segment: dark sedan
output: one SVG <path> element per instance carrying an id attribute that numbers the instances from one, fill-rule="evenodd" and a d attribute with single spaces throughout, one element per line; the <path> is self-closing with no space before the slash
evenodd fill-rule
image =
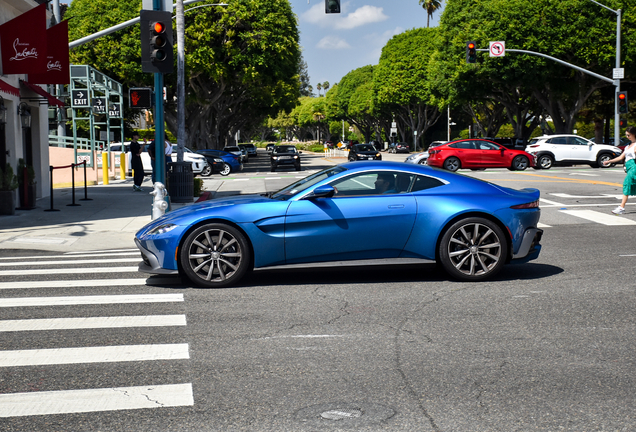
<path id="1" fill-rule="evenodd" d="M 356 144 L 351 147 L 349 152 L 348 161 L 370 160 L 381 160 L 382 158 L 380 152 L 371 144 Z"/>
<path id="2" fill-rule="evenodd" d="M 206 159 L 210 160 L 210 158 L 215 159 L 221 159 L 223 163 L 221 165 L 221 169 L 219 172 L 221 175 L 226 176 L 233 172 L 243 171 L 243 164 L 242 164 L 239 156 L 221 150 L 211 149 L 202 149 L 195 152 L 206 157 Z"/>
<path id="3" fill-rule="evenodd" d="M 295 146 L 287 145 L 280 145 L 273 148 L 270 158 L 271 164 L 271 171 L 274 172 L 279 166 L 284 165 L 291 165 L 297 170 L 295 171 L 300 171 L 301 167 L 300 157 L 300 153 Z"/>

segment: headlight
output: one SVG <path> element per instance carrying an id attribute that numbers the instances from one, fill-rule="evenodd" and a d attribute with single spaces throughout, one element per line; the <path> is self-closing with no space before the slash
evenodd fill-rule
<path id="1" fill-rule="evenodd" d="M 273 161 L 274 160 L 277 160 L 279 158 L 275 156 L 272 156 Z"/>
<path id="2" fill-rule="evenodd" d="M 212 159 L 214 160 L 214 162 L 218 163 L 222 163 L 224 162 L 223 159 L 217 158 Z"/>
<path id="3" fill-rule="evenodd" d="M 176 228 L 178 226 L 174 224 L 164 224 L 156 227 L 152 229 L 152 230 L 148 232 L 148 235 L 151 235 L 164 234 Z"/>
<path id="4" fill-rule="evenodd" d="M 294 159 L 298 159 L 298 156 L 296 155 L 295 154 Z"/>
<path id="5" fill-rule="evenodd" d="M 379 157 L 380 157 L 380 153 L 378 153 L 374 156 Z"/>

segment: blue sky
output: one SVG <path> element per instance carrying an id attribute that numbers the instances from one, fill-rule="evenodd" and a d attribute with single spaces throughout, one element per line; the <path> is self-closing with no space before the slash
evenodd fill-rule
<path id="1" fill-rule="evenodd" d="M 378 63 L 382 48 L 393 36 L 409 29 L 426 26 L 427 13 L 419 4 L 419 0 L 342 0 L 342 14 L 325 14 L 325 0 L 291 0 L 292 7 L 299 20 L 300 39 L 311 82 L 315 92 L 317 83 L 327 81 L 332 85 L 337 82 L 350 71 L 366 65 L 374 65 Z M 430 27 L 438 26 L 441 11 L 434 13 Z"/>

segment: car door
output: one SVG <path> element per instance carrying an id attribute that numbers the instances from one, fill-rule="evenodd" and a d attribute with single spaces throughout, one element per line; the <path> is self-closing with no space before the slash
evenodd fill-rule
<path id="1" fill-rule="evenodd" d="M 595 160 L 595 155 L 592 154 L 593 146 L 590 146 L 588 141 L 582 138 L 574 137 L 567 137 L 567 141 L 568 155 L 567 159 L 577 161 L 591 161 Z"/>
<path id="2" fill-rule="evenodd" d="M 481 158 L 480 151 L 476 149 L 475 142 L 471 140 L 467 140 L 463 141 L 459 141 L 447 146 L 454 149 L 454 155 L 460 159 L 461 165 L 464 168 L 470 168 L 479 167 Z"/>
<path id="3" fill-rule="evenodd" d="M 398 257 L 407 242 L 413 227 L 417 212 L 416 201 L 410 193 L 399 193 L 379 194 L 374 187 L 378 171 L 353 174 L 344 179 L 339 179 L 331 184 L 339 191 L 332 198 L 302 199 L 292 202 L 288 209 L 285 222 L 285 253 L 287 263 L 365 259 Z"/>
<path id="4" fill-rule="evenodd" d="M 509 165 L 506 161 L 505 151 L 504 150 L 505 148 L 497 144 L 484 141 L 477 141 L 476 143 L 478 148 L 480 149 L 480 165 L 484 167 L 505 167 Z"/>

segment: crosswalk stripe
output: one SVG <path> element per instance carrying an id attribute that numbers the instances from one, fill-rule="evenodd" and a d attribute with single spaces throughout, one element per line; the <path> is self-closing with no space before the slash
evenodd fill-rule
<path id="1" fill-rule="evenodd" d="M 101 273 L 113 273 L 136 272 L 138 271 L 138 266 L 122 267 L 118 267 L 104 267 L 82 268 L 54 269 L 29 269 L 28 271 L 22 270 L 6 270 L 0 271 L 0 276 L 22 276 L 26 275 L 30 276 L 39 275 L 66 274 L 78 274 Z"/>
<path id="2" fill-rule="evenodd" d="M 94 412 L 166 407 L 189 406 L 194 405 L 192 383 L 182 384 L 92 389 L 35 392 L 8 394 L 0 394 L 0 418 L 26 416 Z"/>
<path id="3" fill-rule="evenodd" d="M 103 304 L 122 304 L 145 303 L 172 302 L 183 302 L 183 294 L 142 294 L 140 295 L 113 295 L 91 296 L 75 296 L 53 297 L 38 297 L 6 298 L 0 299 L 0 308 L 5 307 L 46 306 L 88 305 Z"/>
<path id="4" fill-rule="evenodd" d="M 130 248 L 132 249 L 110 249 L 102 250 L 80 251 L 76 251 L 66 252 L 65 255 L 73 255 L 91 253 L 103 253 L 124 252 L 132 252 L 139 253 L 139 250 L 135 248 Z"/>
<path id="5" fill-rule="evenodd" d="M 580 218 L 604 225 L 611 226 L 615 226 L 636 225 L 636 221 L 631 220 L 626 218 L 610 214 L 603 213 L 591 210 L 562 210 L 559 212 L 563 213 Z"/>
<path id="6" fill-rule="evenodd" d="M 90 259 L 86 260 L 70 259 L 66 261 L 32 261 L 0 262 L 0 266 L 32 266 L 55 265 L 71 265 L 94 264 L 122 263 L 126 262 L 129 263 L 141 260 L 141 258 L 137 259 L 131 258 L 114 258 L 112 259 Z"/>
<path id="7" fill-rule="evenodd" d="M 147 315 L 145 316 L 123 316 L 101 317 L 61 318 L 30 319 L 18 320 L 0 320 L 0 332 L 29 331 L 62 330 L 109 328 L 163 327 L 174 326 L 186 326 L 186 315 Z"/>
<path id="8" fill-rule="evenodd" d="M 78 287 L 87 288 L 91 287 L 118 286 L 142 286 L 147 284 L 147 279 L 148 275 L 143 275 L 143 277 L 126 279 L 106 279 L 84 280 L 65 280 L 43 281 L 0 282 L 0 290 L 15 289 L 46 288 L 69 288 Z M 153 280 L 153 284 L 158 283 Z M 162 281 L 166 281 L 164 278 Z"/>
<path id="9" fill-rule="evenodd" d="M 0 257 L 0 260 L 6 261 L 7 260 L 14 260 L 16 261 L 26 259 L 70 259 L 75 257 L 71 255 L 65 254 L 63 255 L 58 255 L 22 256 Z M 138 250 L 135 252 L 129 252 L 107 253 L 87 253 L 80 255 L 83 257 L 103 257 L 126 256 L 139 256 L 140 252 Z"/>
<path id="10" fill-rule="evenodd" d="M 130 345 L 69 348 L 35 349 L 29 350 L 14 350 L 0 351 L 0 367 L 32 366 L 116 362 L 164 360 L 189 359 L 188 344 L 179 344 Z"/>
<path id="11" fill-rule="evenodd" d="M 552 227 L 552 226 L 545 224 L 539 222 L 537 225 L 538 228 L 548 228 Z"/>

